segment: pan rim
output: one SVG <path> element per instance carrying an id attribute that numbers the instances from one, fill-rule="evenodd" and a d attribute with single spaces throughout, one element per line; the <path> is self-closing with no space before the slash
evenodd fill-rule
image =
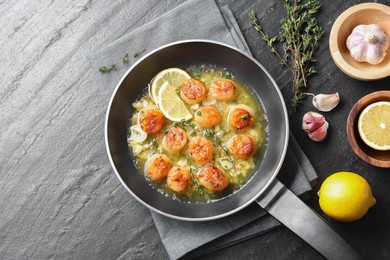
<path id="1" fill-rule="evenodd" d="M 228 216 L 241 210 L 248 206 L 267 190 L 276 178 L 284 161 L 288 147 L 289 133 L 289 124 L 287 108 L 283 98 L 283 96 L 276 82 L 267 70 L 254 58 L 243 51 L 231 45 L 217 41 L 201 39 L 193 39 L 189 40 L 182 40 L 169 43 L 155 49 L 143 56 L 130 67 L 119 81 L 112 94 L 107 108 L 105 120 L 105 142 L 107 154 L 111 165 L 117 177 L 129 193 L 138 201 L 142 203 L 143 205 L 157 213 L 170 218 L 186 221 L 207 221 L 222 218 Z M 126 77 L 138 64 L 148 57 L 161 50 L 176 45 L 185 44 L 187 43 L 208 43 L 218 45 L 229 48 L 245 56 L 257 65 L 261 69 L 262 69 L 272 83 L 281 102 L 284 116 L 285 130 L 284 143 L 280 159 L 276 167 L 274 172 L 262 189 L 260 189 L 258 193 L 250 199 L 241 205 L 233 209 L 221 214 L 208 217 L 195 218 L 189 217 L 184 217 L 178 216 L 164 212 L 150 205 L 137 196 L 127 185 L 122 178 L 118 171 L 112 158 L 109 144 L 108 129 L 108 125 L 110 112 L 115 96 Z"/>

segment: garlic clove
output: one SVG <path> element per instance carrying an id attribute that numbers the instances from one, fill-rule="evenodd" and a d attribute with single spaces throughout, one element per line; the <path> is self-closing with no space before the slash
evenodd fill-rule
<path id="1" fill-rule="evenodd" d="M 220 163 L 223 168 L 224 169 L 228 170 L 232 168 L 233 168 L 233 164 L 229 157 L 224 157 L 220 158 Z"/>
<path id="2" fill-rule="evenodd" d="M 326 121 L 323 115 L 320 114 L 315 112 L 308 112 L 303 116 L 302 123 L 302 129 L 308 134 L 316 130 L 322 126 Z"/>
<path id="3" fill-rule="evenodd" d="M 324 116 L 318 113 L 314 112 L 307 112 L 303 117 L 302 122 L 302 126 L 303 130 L 307 133 L 310 139 L 317 142 L 324 140 L 327 134 L 327 130 L 330 124 L 326 121 Z"/>
<path id="4" fill-rule="evenodd" d="M 389 46 L 389 38 L 380 26 L 376 24 L 371 24 L 367 25 L 359 25 L 354 28 L 351 34 L 347 37 L 346 45 L 351 55 L 356 61 L 361 62 L 366 62 L 370 64 L 374 65 L 378 64 L 382 62 L 386 55 L 386 51 Z"/>
<path id="5" fill-rule="evenodd" d="M 143 131 L 141 127 L 139 125 L 135 125 L 131 127 L 130 128 L 131 134 L 129 138 L 129 141 L 133 141 L 137 143 L 140 143 L 146 140 L 147 138 L 147 133 Z"/>
<path id="6" fill-rule="evenodd" d="M 320 111 L 327 112 L 331 110 L 336 107 L 339 103 L 340 101 L 340 97 L 337 91 L 336 93 L 332 94 L 319 94 L 313 97 L 312 103 L 314 107 L 315 107 Z"/>
<path id="7" fill-rule="evenodd" d="M 327 134 L 328 126 L 329 128 L 329 124 L 326 120 L 325 123 L 320 127 L 314 131 L 308 134 L 309 138 L 313 141 L 319 142 L 320 141 L 324 140 Z"/>

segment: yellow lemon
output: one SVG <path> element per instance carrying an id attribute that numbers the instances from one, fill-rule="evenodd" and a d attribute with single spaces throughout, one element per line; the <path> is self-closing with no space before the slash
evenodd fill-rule
<path id="1" fill-rule="evenodd" d="M 175 122 L 179 122 L 182 120 L 188 120 L 192 118 L 192 115 L 188 109 L 183 101 L 176 92 L 175 87 L 171 85 L 166 81 L 161 87 L 158 94 L 158 104 L 161 111 L 164 115 L 168 119 Z"/>
<path id="2" fill-rule="evenodd" d="M 324 213 L 336 220 L 346 222 L 354 221 L 360 219 L 365 215 L 369 208 L 376 204 L 376 200 L 372 194 L 371 187 L 365 179 L 359 175 L 351 172 L 337 172 L 328 177 L 323 183 L 318 193 L 320 206 Z"/>
<path id="3" fill-rule="evenodd" d="M 380 101 L 369 105 L 363 110 L 359 117 L 358 124 L 358 130 L 360 135 L 362 139 L 366 144 L 374 149 L 379 150 L 390 150 L 390 102 L 386 101 Z"/>
<path id="4" fill-rule="evenodd" d="M 158 99 L 158 95 L 161 88 L 165 82 L 177 89 L 180 87 L 183 82 L 191 77 L 187 72 L 181 69 L 177 68 L 168 68 L 158 73 L 152 81 L 152 82 L 149 88 L 149 92 L 152 98 L 157 105 L 159 103 Z"/>

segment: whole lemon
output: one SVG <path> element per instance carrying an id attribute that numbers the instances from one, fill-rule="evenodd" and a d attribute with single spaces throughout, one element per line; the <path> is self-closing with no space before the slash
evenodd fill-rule
<path id="1" fill-rule="evenodd" d="M 320 206 L 324 213 L 336 220 L 346 222 L 354 221 L 360 219 L 365 215 L 369 208 L 376 204 L 376 200 L 372 194 L 371 187 L 365 179 L 359 175 L 351 172 L 337 172 L 325 179 L 318 193 Z"/>

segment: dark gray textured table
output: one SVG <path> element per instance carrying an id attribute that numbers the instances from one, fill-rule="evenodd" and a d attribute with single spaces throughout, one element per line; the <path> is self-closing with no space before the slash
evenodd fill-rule
<path id="1" fill-rule="evenodd" d="M 128 203 L 133 200 L 114 175 L 106 155 L 103 132 L 106 109 L 113 87 L 104 87 L 96 76 L 96 68 L 91 68 L 87 58 L 90 54 L 126 33 L 151 20 L 163 12 L 181 3 L 182 1 L 49 1 L 0 1 L 0 164 L 0 258 L 5 259 L 114 259 L 149 259 L 154 258 L 163 259 L 168 257 L 158 235 L 147 209 L 139 203 Z M 370 182 L 377 203 L 362 220 L 351 223 L 339 223 L 328 218 L 320 211 L 315 193 L 320 187 L 315 187 L 309 205 L 323 216 L 353 245 L 368 259 L 390 259 L 390 198 L 389 194 L 390 170 L 371 167 L 354 155 L 347 142 L 345 124 L 350 109 L 357 100 L 370 92 L 390 88 L 390 78 L 372 82 L 361 82 L 350 78 L 341 72 L 332 61 L 327 44 L 332 23 L 341 12 L 360 1 L 322 1 L 323 7 L 318 17 L 326 33 L 317 52 L 319 73 L 311 79 L 309 91 L 317 93 L 339 92 L 343 102 L 326 116 L 331 125 L 328 138 L 320 143 L 311 142 L 301 130 L 301 116 L 313 107 L 307 102 L 301 106 L 297 113 L 292 113 L 290 105 L 291 93 L 291 76 L 269 52 L 249 23 L 247 12 L 252 9 L 256 11 L 266 31 L 275 32 L 284 10 L 280 1 L 221 1 L 217 4 L 229 4 L 254 55 L 269 71 L 281 88 L 290 110 L 291 130 L 320 176 L 319 184 L 333 172 L 345 170 L 359 173 Z M 282 228 L 208 255 L 205 259 L 259 259 L 309 259 L 318 258 L 318 254 L 289 230 Z M 389 4 L 389 0 L 380 2 Z"/>

